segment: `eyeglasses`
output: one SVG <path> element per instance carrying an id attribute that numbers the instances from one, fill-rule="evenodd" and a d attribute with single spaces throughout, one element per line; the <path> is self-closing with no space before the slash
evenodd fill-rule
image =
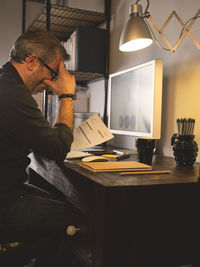
<path id="1" fill-rule="evenodd" d="M 52 76 L 51 81 L 56 81 L 57 80 L 59 76 L 59 72 L 54 71 L 51 67 L 44 62 L 41 58 L 38 58 L 38 59 L 47 69 L 51 71 Z"/>
<path id="2" fill-rule="evenodd" d="M 59 72 L 54 71 L 51 67 L 44 62 L 39 56 L 38 59 L 43 65 L 44 66 L 49 70 L 51 71 L 51 75 L 52 75 L 51 81 L 56 81 L 59 77 Z M 31 54 L 27 54 L 26 57 L 32 56 L 31 55 Z"/>

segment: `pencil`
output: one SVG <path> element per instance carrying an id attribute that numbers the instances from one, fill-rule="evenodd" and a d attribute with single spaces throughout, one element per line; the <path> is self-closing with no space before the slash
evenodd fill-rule
<path id="1" fill-rule="evenodd" d="M 156 170 L 158 171 L 154 170 L 156 171 L 142 171 L 128 172 L 122 172 L 119 174 L 124 176 L 127 175 L 134 175 L 149 174 L 167 174 L 171 172 L 168 170 Z"/>

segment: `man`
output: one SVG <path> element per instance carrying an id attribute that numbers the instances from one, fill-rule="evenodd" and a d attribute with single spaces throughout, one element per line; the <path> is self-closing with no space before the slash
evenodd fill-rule
<path id="1" fill-rule="evenodd" d="M 3 225 L 13 237 L 27 245 L 26 260 L 36 257 L 38 259 L 38 265 L 43 267 L 48 266 L 60 266 L 58 260 L 51 256 L 56 256 L 56 251 L 64 235 L 67 224 L 64 220 L 64 203 L 47 198 L 33 195 L 26 190 L 24 183 L 27 179 L 26 169 L 30 162 L 28 155 L 32 150 L 52 160 L 61 162 L 65 159 L 66 155 L 69 151 L 73 138 L 72 132 L 73 126 L 73 113 L 75 81 L 74 77 L 69 74 L 65 67 L 64 62 L 68 57 L 68 55 L 63 47 L 57 39 L 48 32 L 35 29 L 22 34 L 16 41 L 10 55 L 10 59 L 0 70 L 0 187 L 0 226 Z M 57 118 L 53 129 L 49 124 L 39 109 L 32 95 L 45 90 L 49 86 L 59 98 L 59 108 Z M 0 266 L 23 266 L 24 257 L 20 256 L 20 247 L 10 252 L 13 257 L 6 258 L 5 254 L 0 255 Z M 3 238 L 2 233 L 0 235 L 0 243 Z M 44 257 L 47 250 L 48 258 Z M 19 251 L 15 255 L 15 251 Z"/>

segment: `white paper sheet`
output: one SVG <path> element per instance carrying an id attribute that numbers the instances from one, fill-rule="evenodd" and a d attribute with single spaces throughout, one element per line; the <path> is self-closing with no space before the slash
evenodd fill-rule
<path id="1" fill-rule="evenodd" d="M 70 151 L 67 155 L 67 159 L 77 159 L 85 157 L 92 156 L 93 154 L 85 152 L 79 151 L 77 151 L 73 150 L 75 151 Z"/>
<path id="2" fill-rule="evenodd" d="M 76 150 L 80 150 L 86 148 L 93 147 L 93 146 L 101 144 L 113 138 L 114 137 L 112 134 L 97 114 L 95 114 L 80 125 L 76 128 L 74 130 L 74 140 L 71 147 L 71 151 Z"/>

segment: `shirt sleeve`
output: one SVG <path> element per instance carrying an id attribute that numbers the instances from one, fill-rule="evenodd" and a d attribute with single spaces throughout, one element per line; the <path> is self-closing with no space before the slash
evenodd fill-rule
<path id="1" fill-rule="evenodd" d="M 3 118 L 1 120 L 3 124 L 1 126 L 5 133 L 12 137 L 17 143 L 20 143 L 38 153 L 50 159 L 58 161 L 63 161 L 70 150 L 71 144 L 73 140 L 72 132 L 68 126 L 64 124 L 58 124 L 52 128 L 39 109 L 36 102 L 33 98 L 26 87 L 22 88 L 16 87 L 14 92 L 10 95 L 5 95 L 4 101 L 1 101 L 0 109 L 0 113 Z"/>

